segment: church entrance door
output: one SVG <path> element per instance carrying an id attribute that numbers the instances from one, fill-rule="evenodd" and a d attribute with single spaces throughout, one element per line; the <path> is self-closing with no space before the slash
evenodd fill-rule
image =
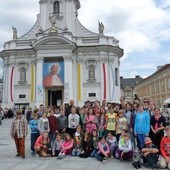
<path id="1" fill-rule="evenodd" d="M 63 90 L 48 90 L 48 105 L 56 106 L 60 106 L 63 102 Z"/>

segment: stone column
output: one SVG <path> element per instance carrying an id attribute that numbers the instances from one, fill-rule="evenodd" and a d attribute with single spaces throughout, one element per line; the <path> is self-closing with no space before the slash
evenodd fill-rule
<path id="1" fill-rule="evenodd" d="M 72 81 L 74 81 L 73 77 L 77 77 L 74 75 L 73 76 L 72 60 L 72 56 L 70 55 L 66 55 L 68 56 L 63 56 L 64 60 L 64 103 L 69 103 L 69 100 L 72 99 L 73 99 L 73 90 L 77 90 L 75 89 L 73 89 L 73 85 Z"/>
<path id="2" fill-rule="evenodd" d="M 36 88 L 35 86 L 36 92 L 36 97 L 35 106 L 39 107 L 40 104 L 45 104 L 44 99 L 44 94 L 43 79 L 43 59 L 44 59 L 43 57 L 39 57 L 37 60 L 36 69 L 36 82 L 35 84 Z"/>
<path id="3" fill-rule="evenodd" d="M 9 77 L 8 72 L 9 72 L 8 69 L 9 69 L 8 64 L 8 59 L 6 56 L 3 61 L 3 95 L 2 102 L 3 100 L 2 105 L 3 108 L 7 107 L 8 99 L 8 95 L 9 97 L 8 92 L 9 87 L 7 86 L 9 86 L 8 79 L 8 75 Z"/>

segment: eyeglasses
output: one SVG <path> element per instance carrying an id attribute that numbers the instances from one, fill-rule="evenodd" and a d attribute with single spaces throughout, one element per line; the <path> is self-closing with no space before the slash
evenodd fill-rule
<path id="1" fill-rule="evenodd" d="M 144 101 L 144 103 L 148 103 L 148 101 Z"/>

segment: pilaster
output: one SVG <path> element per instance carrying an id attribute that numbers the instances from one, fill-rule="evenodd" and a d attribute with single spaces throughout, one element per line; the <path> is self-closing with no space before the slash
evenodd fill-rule
<path id="1" fill-rule="evenodd" d="M 36 69 L 36 84 L 35 82 L 36 86 L 36 99 L 35 106 L 37 106 L 37 108 L 40 104 L 44 104 L 44 94 L 43 79 L 43 65 L 44 57 L 39 57 L 37 58 Z"/>
<path id="2" fill-rule="evenodd" d="M 73 98 L 73 76 L 74 78 L 73 74 L 72 61 L 72 56 L 70 55 L 65 55 L 67 56 L 63 56 L 64 60 L 64 70 L 65 74 L 64 79 L 64 103 L 69 103 L 69 100 Z"/>

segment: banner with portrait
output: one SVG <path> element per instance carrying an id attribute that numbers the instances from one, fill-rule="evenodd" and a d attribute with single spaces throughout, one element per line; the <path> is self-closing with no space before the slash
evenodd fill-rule
<path id="1" fill-rule="evenodd" d="M 43 86 L 46 87 L 59 86 L 63 86 L 64 84 L 64 62 L 60 61 L 62 62 L 45 62 L 43 65 Z"/>

